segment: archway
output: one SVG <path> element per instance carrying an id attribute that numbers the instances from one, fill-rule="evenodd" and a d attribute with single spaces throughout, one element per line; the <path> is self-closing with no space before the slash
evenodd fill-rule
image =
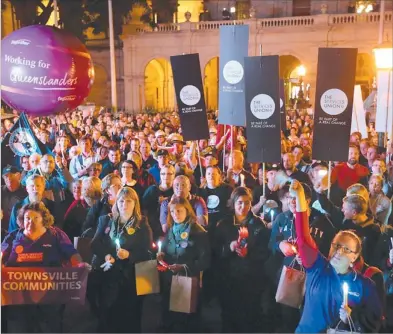
<path id="1" fill-rule="evenodd" d="M 355 81 L 357 85 L 361 85 L 363 100 L 367 98 L 372 90 L 372 86 L 375 75 L 375 66 L 373 58 L 370 54 L 364 53 L 358 53 L 357 57 L 356 76 Z"/>
<path id="2" fill-rule="evenodd" d="M 152 60 L 146 65 L 144 75 L 144 82 L 145 104 L 146 108 L 157 110 L 155 111 L 173 110 L 175 105 L 175 93 L 174 89 L 172 69 L 169 61 L 163 58 L 157 58 Z"/>
<path id="3" fill-rule="evenodd" d="M 284 80 L 284 86 L 285 94 L 286 106 L 291 107 L 294 103 L 294 99 L 296 99 L 300 88 L 301 83 L 299 79 L 298 70 L 299 66 L 302 65 L 301 61 L 297 57 L 290 55 L 283 55 L 279 57 L 280 71 L 280 78 Z M 303 87 L 304 89 L 304 82 Z"/>
<path id="4" fill-rule="evenodd" d="M 102 65 L 95 64 L 94 66 L 95 78 L 89 95 L 87 99 L 88 102 L 92 102 L 99 106 L 108 106 L 108 102 L 109 98 L 108 93 L 109 92 L 108 85 L 108 77 L 107 73 L 105 69 Z"/>
<path id="5" fill-rule="evenodd" d="M 219 57 L 214 57 L 207 63 L 204 69 L 204 89 L 206 106 L 208 110 L 218 110 L 218 96 L 219 88 L 218 90 L 219 82 Z"/>

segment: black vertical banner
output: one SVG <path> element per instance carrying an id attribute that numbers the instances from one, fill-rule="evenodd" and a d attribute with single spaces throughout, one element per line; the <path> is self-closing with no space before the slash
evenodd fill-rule
<path id="1" fill-rule="evenodd" d="M 245 102 L 244 81 L 244 57 L 248 56 L 249 34 L 249 25 L 224 25 L 220 27 L 220 51 L 219 66 L 220 70 L 219 83 L 219 106 L 218 123 L 222 124 L 240 126 L 244 126 L 246 122 Z"/>
<path id="2" fill-rule="evenodd" d="M 357 49 L 353 48 L 320 48 L 318 58 L 318 67 L 316 89 L 314 122 L 313 141 L 313 159 L 319 160 L 336 161 L 347 161 L 349 145 L 354 90 L 357 58 Z"/>
<path id="3" fill-rule="evenodd" d="M 284 80 L 282 79 L 280 79 L 280 116 L 281 130 L 283 131 L 287 130 L 286 127 L 286 112 L 285 95 Z"/>
<path id="4" fill-rule="evenodd" d="M 246 109 L 246 119 L 248 146 L 247 149 L 247 158 L 248 162 L 265 162 L 276 163 L 281 160 L 280 111 L 279 56 L 260 56 L 256 57 L 245 57 L 245 87 Z"/>
<path id="5" fill-rule="evenodd" d="M 186 54 L 188 55 L 171 56 L 170 59 L 173 73 L 174 83 L 181 125 L 182 129 L 182 133 L 184 140 L 190 140 L 209 139 L 209 133 L 205 101 L 203 91 L 199 54 Z"/>

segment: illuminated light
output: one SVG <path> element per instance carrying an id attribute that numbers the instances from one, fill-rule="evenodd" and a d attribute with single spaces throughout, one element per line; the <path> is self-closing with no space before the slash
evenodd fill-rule
<path id="1" fill-rule="evenodd" d="M 155 248 L 153 249 L 157 248 L 156 242 L 155 244 L 153 241 L 152 246 L 152 248 Z"/>
<path id="2" fill-rule="evenodd" d="M 348 283 L 344 282 L 343 285 L 343 302 L 344 306 L 348 306 L 348 296 L 349 288 Z"/>
<path id="3" fill-rule="evenodd" d="M 370 12 L 373 10 L 373 6 L 374 5 L 371 4 L 367 5 L 367 6 L 365 10 L 365 12 L 369 13 Z"/>
<path id="4" fill-rule="evenodd" d="M 392 60 L 393 54 L 393 48 L 391 47 L 383 47 L 379 48 L 375 48 L 373 51 L 375 56 L 376 65 L 377 69 L 392 69 L 393 63 L 392 65 L 393 59 Z"/>
<path id="5" fill-rule="evenodd" d="M 306 75 L 306 69 L 304 65 L 300 65 L 297 69 L 298 76 L 303 77 Z"/>
<path id="6" fill-rule="evenodd" d="M 271 209 L 270 213 L 271 217 L 271 222 L 275 221 L 274 220 L 274 211 Z"/>
<path id="7" fill-rule="evenodd" d="M 158 243 L 158 251 L 160 254 L 162 247 L 162 243 L 160 240 Z"/>
<path id="8" fill-rule="evenodd" d="M 327 175 L 328 171 L 326 170 L 319 170 L 318 173 L 319 176 L 322 177 Z"/>
<path id="9" fill-rule="evenodd" d="M 120 247 L 120 241 L 117 237 L 115 240 L 116 247 L 117 246 L 119 249 Z"/>
<path id="10" fill-rule="evenodd" d="M 236 13 L 236 9 L 233 5 L 230 9 L 230 13 Z"/>

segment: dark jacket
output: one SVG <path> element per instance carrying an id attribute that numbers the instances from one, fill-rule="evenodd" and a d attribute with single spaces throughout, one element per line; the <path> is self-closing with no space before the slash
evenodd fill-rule
<path id="1" fill-rule="evenodd" d="M 132 226 L 134 232 L 130 233 L 125 229 L 120 229 L 121 233 L 118 237 L 120 241 L 121 248 L 129 251 L 130 255 L 129 259 L 121 260 L 117 258 L 116 243 L 110 238 L 110 230 L 113 224 L 116 231 L 118 222 L 114 220 L 112 214 L 100 216 L 97 229 L 91 244 L 93 255 L 92 265 L 94 269 L 101 270 L 100 267 L 105 261 L 105 256 L 109 254 L 116 260 L 113 266 L 110 270 L 116 271 L 120 271 L 129 278 L 134 272 L 134 264 L 140 262 L 146 261 L 151 259 L 152 239 L 151 229 L 146 218 L 142 217 L 141 221 L 135 222 Z"/>
<path id="2" fill-rule="evenodd" d="M 111 207 L 108 202 L 106 197 L 104 195 L 104 198 L 103 198 L 91 207 L 88 212 L 85 220 L 82 226 L 82 234 L 85 234 L 86 237 L 93 237 L 95 234 L 98 225 L 99 219 L 101 216 L 109 214 L 111 211 Z"/>
<path id="3" fill-rule="evenodd" d="M 173 232 L 173 228 L 171 227 L 165 237 L 162 247 L 162 252 L 165 254 L 164 259 L 168 264 L 185 264 L 187 267 L 187 274 L 186 270 L 182 270 L 179 274 L 184 276 L 188 275 L 189 276 L 199 277 L 200 273 L 210 266 L 210 249 L 208 235 L 204 228 L 195 222 L 190 222 L 190 229 L 188 237 L 182 240 L 176 238 Z"/>
<path id="4" fill-rule="evenodd" d="M 257 282 L 253 280 L 259 280 L 263 279 L 264 273 L 264 265 L 269 256 L 268 244 L 270 236 L 270 230 L 264 224 L 261 219 L 250 212 L 245 221 L 240 225 L 234 225 L 234 216 L 227 217 L 219 222 L 216 229 L 215 240 L 215 252 L 219 258 L 219 270 L 223 278 L 228 278 L 232 277 L 238 279 L 245 280 L 249 282 Z M 248 254 L 243 258 L 238 256 L 236 252 L 232 252 L 230 248 L 231 241 L 238 240 L 239 232 L 239 227 L 247 227 L 249 235 L 247 242 Z"/>

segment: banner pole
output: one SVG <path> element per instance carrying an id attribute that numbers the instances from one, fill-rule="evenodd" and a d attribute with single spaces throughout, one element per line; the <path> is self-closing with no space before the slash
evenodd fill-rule
<path id="1" fill-rule="evenodd" d="M 266 190 L 266 181 L 265 177 L 266 165 L 265 163 L 262 164 L 263 170 L 263 195 L 265 198 Z"/>
<path id="2" fill-rule="evenodd" d="M 223 154 L 223 173 L 225 173 L 225 162 L 226 146 L 226 137 L 224 141 Z M 224 125 L 224 136 L 226 132 L 226 125 Z"/>
<path id="3" fill-rule="evenodd" d="M 231 148 L 230 146 L 231 152 L 230 151 L 231 155 L 231 169 L 233 169 L 233 150 L 234 146 L 233 131 L 233 125 L 231 125 Z"/>
<path id="4" fill-rule="evenodd" d="M 329 161 L 328 174 L 328 191 L 327 196 L 329 200 L 330 198 L 331 182 L 331 174 L 332 166 L 331 161 Z"/>
<path id="5" fill-rule="evenodd" d="M 201 159 L 199 144 L 199 142 L 200 141 L 196 140 L 197 149 L 198 159 L 200 169 L 200 173 L 201 177 L 204 177 L 202 168 Z"/>

